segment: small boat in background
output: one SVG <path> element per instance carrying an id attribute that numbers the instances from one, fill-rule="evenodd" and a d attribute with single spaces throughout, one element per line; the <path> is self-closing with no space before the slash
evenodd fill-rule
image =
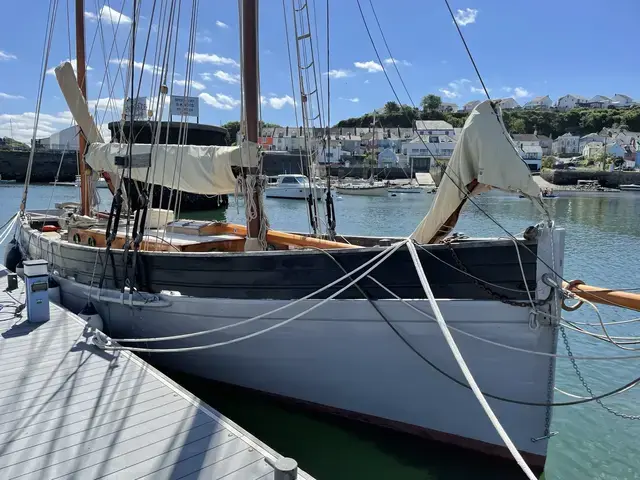
<path id="1" fill-rule="evenodd" d="M 265 193 L 267 198 L 303 199 L 307 199 L 312 190 L 315 196 L 318 200 L 322 200 L 326 190 L 325 188 L 314 185 L 312 186 L 306 176 L 301 174 L 285 174 L 276 176 L 276 182 L 269 181 Z"/>
<path id="2" fill-rule="evenodd" d="M 377 196 L 387 196 L 388 192 L 388 187 L 384 184 L 373 184 L 367 183 L 361 184 L 351 183 L 337 186 L 336 189 L 337 193 L 343 195 Z"/>
<path id="3" fill-rule="evenodd" d="M 628 184 L 624 185 L 620 185 L 619 188 L 622 191 L 633 191 L 640 192 L 640 185 L 636 184 Z"/>

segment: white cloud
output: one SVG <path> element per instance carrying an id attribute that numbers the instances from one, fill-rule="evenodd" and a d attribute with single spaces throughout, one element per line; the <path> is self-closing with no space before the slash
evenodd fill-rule
<path id="1" fill-rule="evenodd" d="M 62 64 L 66 62 L 70 62 L 72 65 L 74 72 L 77 72 L 77 62 L 75 58 L 71 60 L 69 59 L 68 58 L 59 63 Z M 55 75 L 55 69 L 58 65 L 55 66 L 50 68 L 45 72 L 50 75 Z M 85 70 L 90 71 L 94 69 L 88 65 L 87 65 Z"/>
<path id="2" fill-rule="evenodd" d="M 458 92 L 451 90 L 449 90 L 442 88 L 438 90 L 447 98 L 454 99 L 452 98 L 457 98 L 461 96 Z"/>
<path id="3" fill-rule="evenodd" d="M 208 72 L 204 72 L 199 74 L 202 80 L 205 81 L 210 81 L 214 78 L 212 78 L 213 74 Z"/>
<path id="4" fill-rule="evenodd" d="M 465 78 L 461 78 L 463 79 L 455 80 L 453 81 L 448 84 L 449 87 L 456 90 L 461 89 L 464 85 L 466 83 L 470 83 L 470 80 Z"/>
<path id="5" fill-rule="evenodd" d="M 354 62 L 354 66 L 357 68 L 366 70 L 370 73 L 374 73 L 383 71 L 383 67 L 381 65 L 374 61 L 367 61 L 365 62 Z"/>
<path id="6" fill-rule="evenodd" d="M 0 61 L 7 60 L 13 60 L 17 59 L 17 56 L 13 54 L 8 53 L 4 51 L 0 50 Z"/>
<path id="7" fill-rule="evenodd" d="M 144 69 L 145 72 L 150 73 L 160 73 L 164 70 L 160 67 L 155 65 L 149 64 L 140 62 L 136 61 L 133 67 L 139 70 Z M 116 65 L 120 65 L 126 69 L 129 65 L 129 59 L 112 59 L 108 62 Z"/>
<path id="8" fill-rule="evenodd" d="M 97 100 L 90 100 L 88 103 L 89 109 L 91 112 L 95 110 L 113 110 L 119 113 L 123 112 L 124 104 L 124 99 L 120 98 L 111 98 L 107 97 L 105 98 L 101 98 Z"/>
<path id="9" fill-rule="evenodd" d="M 269 98 L 262 96 L 261 98 L 261 102 L 263 105 L 267 105 L 274 109 L 279 110 L 283 108 L 287 104 L 293 107 L 294 105 L 294 101 L 292 97 L 288 95 L 282 97 L 272 96 Z"/>
<path id="10" fill-rule="evenodd" d="M 100 20 L 106 23 L 115 24 L 127 25 L 132 23 L 132 19 L 129 17 L 105 5 L 100 10 L 98 14 L 92 12 L 86 11 L 84 13 L 85 18 L 91 22 L 95 22 Z"/>
<path id="11" fill-rule="evenodd" d="M 217 93 L 213 96 L 207 93 L 201 93 L 199 96 L 204 102 L 214 108 L 224 110 L 231 110 L 240 105 L 240 101 L 233 98 L 233 97 Z"/>
<path id="12" fill-rule="evenodd" d="M 192 56 L 192 60 L 196 63 L 211 63 L 217 65 L 229 65 L 239 67 L 239 64 L 234 60 L 230 58 L 224 57 L 219 56 L 215 54 L 198 53 L 194 53 Z M 188 54 L 185 54 L 185 57 L 188 57 Z"/>
<path id="13" fill-rule="evenodd" d="M 357 103 L 359 102 L 359 98 L 358 97 L 348 98 L 343 98 L 341 97 L 342 100 L 345 100 L 353 103 Z"/>
<path id="14" fill-rule="evenodd" d="M 224 82 L 231 84 L 238 84 L 240 81 L 240 75 L 238 74 L 233 74 L 218 70 L 212 75 L 215 77 Z"/>
<path id="15" fill-rule="evenodd" d="M 229 28 L 229 25 L 217 19 L 215 23 L 217 27 L 225 29 Z"/>
<path id="16" fill-rule="evenodd" d="M 521 87 L 516 87 L 514 90 L 515 97 L 518 98 L 522 98 L 527 97 L 531 95 L 531 93 L 525 89 Z"/>
<path id="17" fill-rule="evenodd" d="M 16 100 L 23 99 L 26 98 L 20 95 L 14 95 L 1 92 L 0 93 L 0 98 L 10 100 Z"/>
<path id="18" fill-rule="evenodd" d="M 465 26 L 469 24 L 475 23 L 478 12 L 478 10 L 476 9 L 467 8 L 463 10 L 458 9 L 455 15 L 455 19 L 459 26 Z"/>
<path id="19" fill-rule="evenodd" d="M 199 42 L 208 43 L 212 43 L 212 38 L 209 36 L 207 34 L 198 32 L 196 35 L 196 41 Z"/>
<path id="20" fill-rule="evenodd" d="M 510 87 L 502 87 L 502 90 L 507 92 L 511 92 L 513 89 Z"/>
<path id="21" fill-rule="evenodd" d="M 365 84 L 369 84 L 370 82 L 367 78 L 364 82 Z"/>
<path id="22" fill-rule="evenodd" d="M 395 61 L 395 65 L 412 66 L 412 65 L 409 61 L 405 60 L 403 60 L 395 59 L 391 57 L 389 58 L 385 58 L 384 63 L 388 65 L 393 65 Z"/>
<path id="23" fill-rule="evenodd" d="M 353 76 L 354 74 L 353 72 L 347 69 L 333 69 L 329 71 L 324 73 L 324 75 L 328 75 L 330 77 L 334 79 L 344 78 Z"/>
<path id="24" fill-rule="evenodd" d="M 8 136 L 25 143 L 29 146 L 33 133 L 35 113 L 31 112 L 26 112 L 21 114 L 0 114 L 0 137 Z M 36 138 L 40 138 L 47 137 L 65 128 L 71 126 L 72 118 L 71 113 L 67 111 L 54 114 L 50 114 L 40 113 Z"/>
<path id="25" fill-rule="evenodd" d="M 193 80 L 192 80 L 188 83 L 190 83 L 190 88 L 201 91 L 205 89 L 206 87 L 205 85 L 197 81 Z M 173 84 L 184 87 L 187 83 L 187 81 L 185 80 L 174 80 Z"/>
<path id="26" fill-rule="evenodd" d="M 473 93 L 485 93 L 483 88 L 481 87 L 470 86 L 470 91 Z M 491 92 L 491 90 L 492 89 L 488 88 L 488 92 Z"/>

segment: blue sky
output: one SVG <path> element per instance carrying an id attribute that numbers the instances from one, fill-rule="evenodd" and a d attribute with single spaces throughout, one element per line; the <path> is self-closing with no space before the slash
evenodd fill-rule
<path id="1" fill-rule="evenodd" d="M 636 47 L 640 4 L 637 0 L 611 0 L 606 15 L 600 2 L 593 0 L 450 0 L 484 78 L 494 97 L 514 97 L 522 104 L 533 96 L 549 94 L 553 100 L 566 93 L 585 95 L 624 93 L 640 100 L 640 56 Z M 427 93 L 435 93 L 459 105 L 484 96 L 443 0 L 372 0 L 390 47 L 409 92 L 416 103 Z M 0 136 L 12 135 L 24 141 L 31 137 L 49 1 L 35 0 L 31 2 L 4 2 L 3 19 L 21 19 L 29 8 L 29 22 L 5 22 L 0 32 Z M 200 96 L 201 123 L 217 124 L 240 118 L 238 17 L 237 2 L 230 0 L 200 1 L 191 94 Z M 377 109 L 393 97 L 366 33 L 355 0 L 331 0 L 331 123 Z M 97 116 L 100 123 L 117 118 L 125 95 L 114 52 L 107 64 L 113 91 L 107 89 L 102 39 L 107 53 L 113 43 L 122 55 L 131 28 L 132 0 L 85 0 L 87 50 L 96 38 L 89 62 L 88 99 L 98 106 Z M 279 0 L 260 1 L 260 39 L 262 119 L 281 124 L 295 125 L 287 52 L 282 4 Z M 71 119 L 53 75 L 47 75 L 38 138 L 69 126 Z M 160 6 L 152 17 L 152 2 L 143 0 L 136 58 L 140 62 L 147 32 L 151 31 L 150 53 L 140 95 L 153 97 L 151 89 Z M 69 33 L 67 23 L 67 1 L 73 23 L 73 0 L 59 0 L 58 10 L 48 67 L 75 56 L 69 49 Z M 183 94 L 186 70 L 191 2 L 183 0 L 173 92 Z M 361 0 L 375 43 L 403 103 L 410 103 L 392 66 L 385 63 L 388 56 L 367 0 Z M 318 33 L 313 39 L 319 45 L 323 87 L 327 80 L 325 2 L 317 0 Z M 287 0 L 289 29 L 292 36 L 291 2 Z"/>

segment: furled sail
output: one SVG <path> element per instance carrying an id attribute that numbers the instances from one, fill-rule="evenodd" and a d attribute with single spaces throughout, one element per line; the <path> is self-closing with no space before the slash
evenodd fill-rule
<path id="1" fill-rule="evenodd" d="M 527 165 L 521 158 L 504 126 L 499 108 L 487 100 L 476 106 L 470 114 L 466 121 L 439 187 L 438 192 L 428 213 L 411 236 L 419 243 L 435 243 L 448 234 L 455 225 L 462 207 L 468 195 L 473 195 L 494 188 L 506 191 L 520 193 L 528 197 L 539 199 L 540 193 L 539 187 L 534 181 Z"/>
<path id="2" fill-rule="evenodd" d="M 241 147 L 213 146 L 134 144 L 131 153 L 133 157 L 141 158 L 142 163 L 149 166 L 131 168 L 130 175 L 132 179 L 196 194 L 212 195 L 229 194 L 235 192 L 236 180 L 231 167 L 256 167 L 258 159 L 257 145 L 248 145 L 249 154 L 242 155 Z M 123 168 L 118 159 L 127 159 L 130 145 L 117 143 L 93 143 L 89 147 L 85 160 L 95 171 L 113 173 L 122 172 Z M 130 177 L 128 168 L 125 176 Z"/>

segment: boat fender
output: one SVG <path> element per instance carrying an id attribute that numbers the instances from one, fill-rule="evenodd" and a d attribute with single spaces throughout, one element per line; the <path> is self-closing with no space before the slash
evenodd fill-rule
<path id="1" fill-rule="evenodd" d="M 91 302 L 88 302 L 78 314 L 78 316 L 87 322 L 87 326 L 94 330 L 102 331 L 104 326 L 103 321 L 101 317 Z"/>
<path id="2" fill-rule="evenodd" d="M 42 231 L 43 233 L 50 232 L 56 232 L 60 230 L 60 227 L 57 225 L 45 225 L 42 227 Z"/>
<path id="3" fill-rule="evenodd" d="M 15 273 L 18 265 L 22 260 L 22 253 L 21 253 L 16 240 L 12 239 L 9 243 L 7 250 L 6 249 L 4 264 L 6 268 L 10 271 Z"/>
<path id="4" fill-rule="evenodd" d="M 51 302 L 60 306 L 61 302 L 60 287 L 58 283 L 53 277 L 49 276 L 48 281 L 48 294 L 50 302 Z"/>

